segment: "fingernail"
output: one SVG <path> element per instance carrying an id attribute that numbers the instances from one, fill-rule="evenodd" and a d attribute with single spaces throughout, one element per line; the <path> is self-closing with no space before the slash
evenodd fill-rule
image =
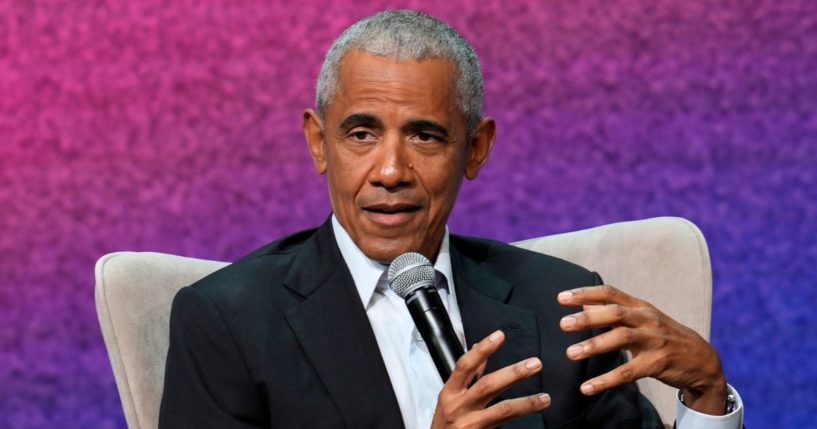
<path id="1" fill-rule="evenodd" d="M 570 346 L 567 350 L 567 355 L 572 358 L 575 358 L 581 356 L 584 350 L 583 346 L 581 345 L 572 345 L 574 346 Z"/>
<path id="2" fill-rule="evenodd" d="M 539 359 L 537 358 L 532 358 L 527 360 L 525 364 L 526 368 L 531 369 L 535 369 L 539 367 L 541 363 Z"/>
<path id="3" fill-rule="evenodd" d="M 572 316 L 566 316 L 568 317 L 564 317 L 561 321 L 562 326 L 565 328 L 570 328 L 576 325 L 576 318 Z"/>
<path id="4" fill-rule="evenodd" d="M 558 294 L 557 299 L 560 301 L 568 301 L 572 298 L 573 294 L 572 292 L 562 292 Z"/>
<path id="5" fill-rule="evenodd" d="M 538 395 L 538 397 L 539 401 L 544 404 L 549 404 L 551 400 L 550 395 L 545 393 Z"/>
<path id="6" fill-rule="evenodd" d="M 595 389 L 593 385 L 589 383 L 584 383 L 586 384 L 581 385 L 580 389 L 582 393 L 587 394 L 591 394 L 594 390 Z"/>
<path id="7" fill-rule="evenodd" d="M 490 342 L 496 342 L 500 340 L 502 336 L 502 331 L 498 330 L 494 332 L 488 337 L 488 338 Z"/>

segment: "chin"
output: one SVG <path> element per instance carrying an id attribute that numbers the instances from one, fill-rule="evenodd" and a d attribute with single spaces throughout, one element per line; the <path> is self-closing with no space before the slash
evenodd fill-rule
<path id="1" fill-rule="evenodd" d="M 369 246 L 361 247 L 361 249 L 365 255 L 369 258 L 382 263 L 387 264 L 391 263 L 397 257 L 405 253 L 415 251 L 415 252 L 419 251 L 419 246 L 414 246 L 403 244 L 395 245 L 395 242 L 380 246 Z"/>
<path id="2" fill-rule="evenodd" d="M 378 250 L 372 251 L 365 251 L 364 249 L 363 253 L 369 258 L 378 262 L 385 264 L 389 264 L 396 258 L 406 252 L 402 251 L 382 251 Z"/>

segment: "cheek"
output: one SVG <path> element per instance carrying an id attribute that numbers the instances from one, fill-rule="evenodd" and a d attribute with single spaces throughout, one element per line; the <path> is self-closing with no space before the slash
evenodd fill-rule
<path id="1" fill-rule="evenodd" d="M 330 184 L 329 186 L 331 191 L 333 200 L 336 205 L 343 206 L 349 205 L 354 197 L 354 193 L 348 177 L 342 173 L 342 170 L 337 170 L 329 175 Z"/>
<path id="2" fill-rule="evenodd" d="M 456 198 L 463 173 L 460 166 L 452 162 L 434 169 L 428 177 L 430 184 L 428 188 L 429 193 L 432 197 L 434 210 L 439 212 L 450 209 L 453 205 Z"/>
<path id="3" fill-rule="evenodd" d="M 333 195 L 334 203 L 340 207 L 350 206 L 354 204 L 354 200 L 366 180 L 367 174 L 363 160 L 359 159 L 349 159 L 341 154 L 334 153 L 330 155 L 329 169 L 327 175 L 329 182 L 329 186 Z"/>

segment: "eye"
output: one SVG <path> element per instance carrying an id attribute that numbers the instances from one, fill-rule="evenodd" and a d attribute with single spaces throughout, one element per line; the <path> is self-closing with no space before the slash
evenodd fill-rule
<path id="1" fill-rule="evenodd" d="M 370 140 L 373 136 L 372 133 L 371 133 L 367 131 L 360 130 L 350 133 L 350 137 L 355 140 L 362 141 Z"/>
<path id="2" fill-rule="evenodd" d="M 438 138 L 431 134 L 423 132 L 420 132 L 416 134 L 416 138 L 421 141 L 424 142 L 429 142 L 433 141 L 438 140 Z"/>

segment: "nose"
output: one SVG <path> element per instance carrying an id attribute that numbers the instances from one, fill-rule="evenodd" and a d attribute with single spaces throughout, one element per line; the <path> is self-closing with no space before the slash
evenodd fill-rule
<path id="1" fill-rule="evenodd" d="M 386 136 L 377 147 L 375 155 L 375 162 L 369 176 L 369 181 L 372 185 L 385 188 L 391 190 L 409 186 L 414 178 L 413 166 L 410 162 L 410 155 L 406 146 L 398 136 Z"/>

